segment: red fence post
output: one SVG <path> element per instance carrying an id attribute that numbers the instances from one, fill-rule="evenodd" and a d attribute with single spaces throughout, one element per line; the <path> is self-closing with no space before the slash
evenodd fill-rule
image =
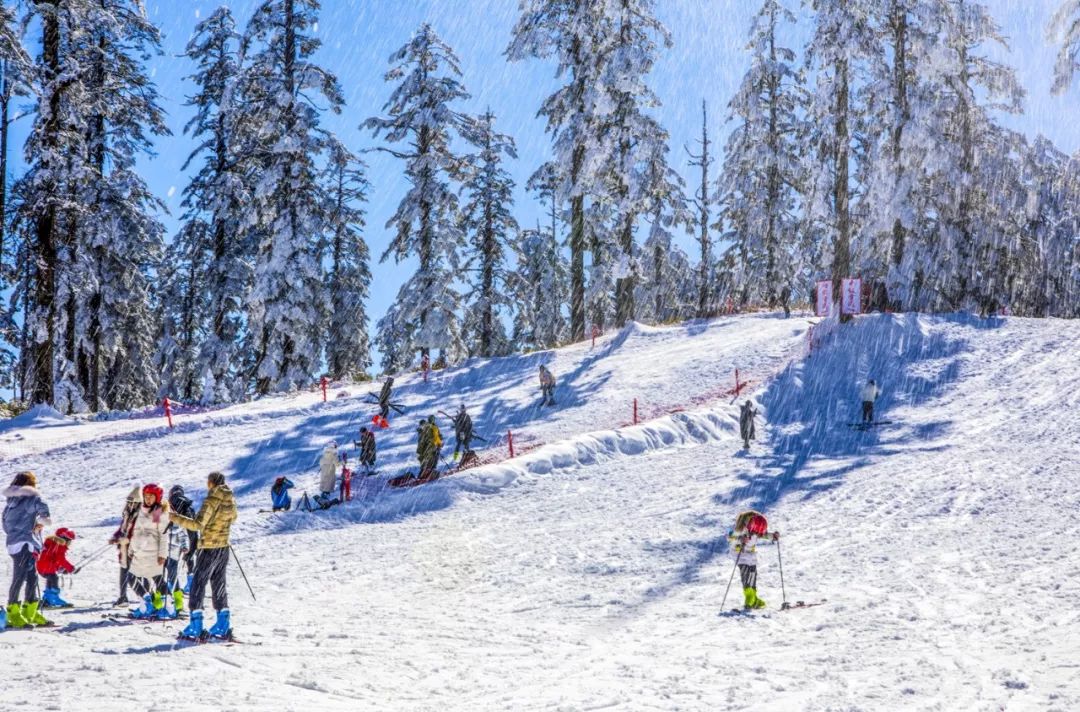
<path id="1" fill-rule="evenodd" d="M 326 376 L 321 377 L 321 386 L 323 399 L 323 403 L 327 401 L 327 390 L 328 380 Z"/>
<path id="2" fill-rule="evenodd" d="M 166 396 L 163 401 L 163 405 L 169 428 L 172 429 L 173 425 L 171 414 L 171 407 L 169 399 Z"/>
<path id="3" fill-rule="evenodd" d="M 638 424 L 638 402 L 636 398 L 634 398 L 633 403 L 633 423 L 634 425 Z"/>
<path id="4" fill-rule="evenodd" d="M 509 457 L 512 458 L 514 457 L 514 453 L 512 432 L 508 430 L 508 437 Z"/>

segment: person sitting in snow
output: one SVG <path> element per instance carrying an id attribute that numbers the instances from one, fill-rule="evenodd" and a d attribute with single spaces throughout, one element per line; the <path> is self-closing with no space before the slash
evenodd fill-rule
<path id="1" fill-rule="evenodd" d="M 48 608 L 71 608 L 71 604 L 61 598 L 60 594 L 59 575 L 73 573 L 75 568 L 67 559 L 67 553 L 69 545 L 76 537 L 75 533 L 67 528 L 58 528 L 54 534 L 46 537 L 42 551 L 37 558 L 36 567 L 38 574 L 45 578 L 45 586 L 41 602 L 42 606 Z"/>
<path id="2" fill-rule="evenodd" d="M 740 435 L 744 442 L 744 449 L 749 449 L 751 440 L 755 439 L 756 433 L 754 419 L 758 412 L 754 409 L 751 401 L 747 400 L 740 408 Z"/>
<path id="3" fill-rule="evenodd" d="M 274 512 L 283 511 L 289 511 L 291 508 L 291 498 L 287 490 L 296 486 L 286 477 L 282 476 L 277 478 L 271 488 L 272 507 Z"/>
<path id="4" fill-rule="evenodd" d="M 880 390 L 873 379 L 870 379 L 861 391 L 862 409 L 862 423 L 872 423 L 874 419 L 874 405 L 876 400 L 880 394 Z"/>
<path id="5" fill-rule="evenodd" d="M 6 536 L 7 551 L 12 558 L 13 578 L 9 591 L 8 604 L 5 615 L 0 616 L 0 630 L 6 627 L 21 628 L 29 625 L 40 626 L 52 625 L 39 611 L 38 585 L 35 558 L 44 546 L 41 537 L 41 529 L 50 523 L 50 510 L 38 493 L 36 476 L 32 472 L 26 471 L 16 475 L 10 486 L 3 491 L 3 495 L 7 500 L 2 517 L 3 528 Z M 20 602 L 20 591 L 24 591 L 24 596 Z"/>
<path id="6" fill-rule="evenodd" d="M 542 400 L 541 405 L 555 405 L 554 398 L 555 379 L 551 371 L 542 364 L 539 367 L 539 380 L 542 392 Z"/>
<path id="7" fill-rule="evenodd" d="M 756 542 L 760 540 L 779 541 L 779 532 L 769 532 L 766 518 L 759 512 L 752 510 L 745 510 L 737 516 L 734 528 L 729 532 L 728 537 L 732 552 L 735 554 L 745 598 L 744 607 L 748 609 L 765 608 L 766 602 L 757 596 L 757 575 Z"/>
<path id="8" fill-rule="evenodd" d="M 129 571 L 134 592 L 143 598 L 145 607 L 132 609 L 130 613 L 133 618 L 174 618 L 176 613 L 170 614 L 165 607 L 163 596 L 168 593 L 163 573 L 168 554 L 168 536 L 166 532 L 170 524 L 168 503 L 163 501 L 164 490 L 156 484 L 147 484 L 142 489 L 143 500 L 128 533 Z"/>
<path id="9" fill-rule="evenodd" d="M 374 469 L 376 460 L 376 440 L 373 432 L 366 427 L 360 427 L 360 439 L 356 444 L 360 451 L 359 456 L 360 465 L 366 468 L 369 472 Z"/>

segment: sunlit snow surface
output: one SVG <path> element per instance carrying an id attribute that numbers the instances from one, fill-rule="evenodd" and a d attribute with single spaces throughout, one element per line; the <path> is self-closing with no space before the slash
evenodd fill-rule
<path id="1" fill-rule="evenodd" d="M 806 360 L 806 318 L 739 317 L 673 327 L 635 327 L 588 344 L 438 372 L 427 385 L 414 376 L 399 378 L 396 396 L 408 410 L 379 435 L 384 475 L 354 485 L 355 502 L 321 514 L 261 515 L 271 480 L 282 473 L 313 493 L 318 453 L 327 441 L 348 442 L 374 409 L 360 398 L 379 384 L 335 386 L 326 405 L 317 393 L 271 399 L 214 412 L 178 416 L 170 434 L 159 417 L 76 424 L 41 417 L 32 428 L 0 428 L 5 478 L 25 467 L 37 471 L 55 523 L 77 530 L 75 561 L 106 540 L 132 483 L 184 484 L 199 501 L 208 470 L 224 469 L 242 505 L 234 543 L 259 600 L 253 603 L 235 566 L 228 572 L 236 634 L 262 646 L 171 648 L 170 640 L 133 625 L 98 628 L 100 609 L 52 613 L 64 631 L 0 632 L 1 709 L 399 709 L 404 710 L 1077 709 L 1080 704 L 1077 507 L 1080 502 L 1079 323 L 1049 320 L 869 316 L 835 332 Z M 412 466 L 413 430 L 419 416 L 469 404 L 480 434 L 494 438 L 509 428 L 530 451 L 518 458 L 409 490 L 388 490 L 381 481 Z M 759 592 L 770 608 L 752 617 L 718 615 L 732 564 L 724 536 L 740 506 L 762 507 L 781 537 L 787 599 L 828 600 L 827 606 L 778 613 L 782 595 L 775 547 L 761 547 Z M 774 377 L 754 393 L 765 416 L 749 454 L 742 453 L 729 388 L 737 365 L 748 378 Z M 108 554 L 88 566 L 66 593 L 83 606 L 115 597 L 116 565 Z M 878 416 L 894 423 L 866 433 L 853 431 L 859 386 L 871 376 L 884 388 Z M 536 366 L 547 362 L 559 381 L 557 408 L 537 408 Z M 626 428 L 635 396 L 646 424 Z M 9 582 L 10 563 L 2 556 L 0 582 Z M 726 608 L 742 597 L 736 581 Z"/>

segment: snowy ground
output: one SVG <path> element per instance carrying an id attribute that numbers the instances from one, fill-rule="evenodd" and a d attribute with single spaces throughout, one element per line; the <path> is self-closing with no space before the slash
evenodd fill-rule
<path id="1" fill-rule="evenodd" d="M 145 480 L 200 488 L 209 469 L 225 469 L 243 506 L 234 542 L 260 601 L 254 604 L 233 567 L 230 596 L 238 635 L 263 645 L 174 649 L 168 638 L 133 625 L 100 626 L 98 611 L 57 612 L 59 631 L 0 632 L 0 663 L 6 671 L 0 709 L 168 709 L 619 710 L 1076 709 L 1080 707 L 1080 547 L 1076 524 L 1080 492 L 1080 375 L 1076 370 L 1080 323 L 1048 320 L 986 320 L 871 316 L 836 332 L 804 360 L 807 321 L 760 316 L 657 329 L 635 327 L 596 343 L 449 370 L 425 385 L 413 376 L 399 381 L 409 414 L 380 436 L 383 475 L 367 481 L 357 502 L 320 514 L 259 515 L 273 477 L 286 473 L 313 490 L 317 452 L 328 439 L 347 440 L 372 411 L 356 396 L 377 388 L 344 386 L 354 396 L 323 404 L 309 394 L 180 418 L 172 434 L 152 420 L 0 428 L 3 479 L 28 466 L 38 472 L 56 523 L 76 529 L 85 554 L 111 533 L 127 488 Z M 454 407 L 464 397 L 483 435 L 514 429 L 516 442 L 544 445 L 518 458 L 401 492 L 379 484 L 410 464 L 415 415 Z M 829 604 L 801 611 L 777 612 L 782 597 L 775 550 L 762 546 L 760 592 L 771 608 L 752 617 L 723 615 L 720 603 L 733 564 L 723 535 L 744 504 L 761 507 L 781 532 L 786 597 Z M 749 454 L 740 453 L 730 389 L 734 368 L 767 382 L 754 394 L 768 419 Z M 85 605 L 115 596 L 115 566 L 105 557 L 80 574 L 68 594 Z M 858 387 L 869 375 L 884 385 L 880 416 L 894 423 L 864 434 L 845 427 L 856 418 Z M 561 382 L 557 409 L 536 409 L 535 368 L 548 362 Z M 631 419 L 634 396 L 647 424 L 612 430 Z M 741 596 L 735 583 L 728 608 Z"/>

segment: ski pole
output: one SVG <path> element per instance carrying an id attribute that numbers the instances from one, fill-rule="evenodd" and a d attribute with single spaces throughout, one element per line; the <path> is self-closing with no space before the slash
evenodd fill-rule
<path id="1" fill-rule="evenodd" d="M 721 609 L 723 610 L 726 599 L 729 592 L 730 588 L 735 572 L 738 568 L 738 564 L 741 557 L 742 550 L 742 546 L 740 546 L 732 572 L 729 578 L 729 582 L 722 600 Z"/>
<path id="2" fill-rule="evenodd" d="M 779 538 L 777 538 L 776 541 L 778 556 L 779 569 L 782 587 L 783 602 L 782 603 L 782 609 L 788 608 L 788 604 L 786 600 L 786 590 L 784 584 L 782 565 L 782 559 Z"/>
<path id="3" fill-rule="evenodd" d="M 77 573 L 87 564 L 98 557 L 108 549 L 115 545 L 108 542 L 100 548 L 89 555 L 80 562 L 78 566 L 76 566 L 72 572 L 73 574 Z"/>
<path id="4" fill-rule="evenodd" d="M 257 602 L 257 600 L 251 586 L 243 570 L 237 555 L 234 548 L 230 545 L 229 547 L 237 564 L 239 570 L 249 590 L 249 593 L 253 596 L 253 601 Z"/>

